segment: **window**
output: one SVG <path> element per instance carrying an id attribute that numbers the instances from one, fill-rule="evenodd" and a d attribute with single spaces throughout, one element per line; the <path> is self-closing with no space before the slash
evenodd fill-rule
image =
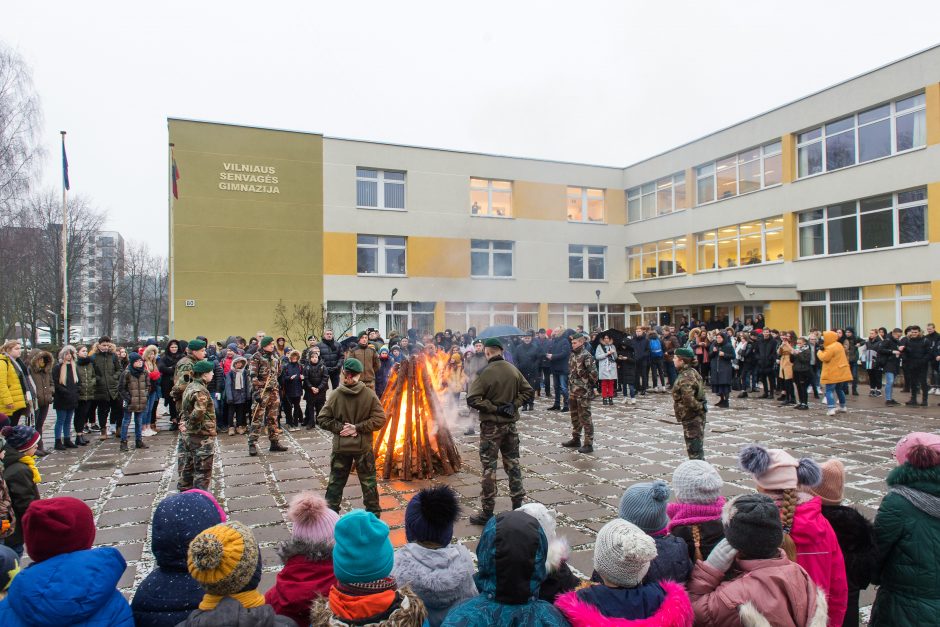
<path id="1" fill-rule="evenodd" d="M 926 187 L 902 192 L 831 205 L 827 207 L 801 212 L 798 217 L 799 227 L 799 257 L 807 257 L 847 253 L 886 248 L 923 242 L 927 239 Z"/>
<path id="2" fill-rule="evenodd" d="M 629 189 L 626 192 L 628 222 L 633 222 L 671 213 L 678 210 L 687 208 L 685 182 L 685 174 L 681 172 L 670 176 Z"/>
<path id="3" fill-rule="evenodd" d="M 603 223 L 605 219 L 604 189 L 573 187 L 567 187 L 567 212 L 568 220 L 575 222 Z"/>
<path id="4" fill-rule="evenodd" d="M 703 271 L 761 264 L 783 260 L 783 217 L 779 216 L 763 220 L 725 227 L 696 235 L 698 270 Z"/>
<path id="5" fill-rule="evenodd" d="M 480 278 L 511 278 L 513 274 L 513 241 L 496 241 L 471 239 L 471 277 Z"/>
<path id="6" fill-rule="evenodd" d="M 569 278 L 579 280 L 605 280 L 605 247 L 601 246 L 569 245 Z"/>
<path id="7" fill-rule="evenodd" d="M 479 331 L 493 325 L 513 325 L 525 330 L 538 328 L 538 311 L 539 307 L 537 303 L 479 303 L 445 302 L 445 326 L 457 332 L 466 330 L 473 326 Z"/>
<path id="8" fill-rule="evenodd" d="M 470 178 L 471 196 L 471 214 L 475 216 L 506 217 L 512 217 L 511 204 L 511 182 L 497 180 Z"/>
<path id="9" fill-rule="evenodd" d="M 628 280 L 638 280 L 669 276 L 685 273 L 687 260 L 686 255 L 686 238 L 684 237 L 627 248 L 628 268 Z"/>
<path id="10" fill-rule="evenodd" d="M 435 302 L 400 302 L 396 301 L 392 303 L 387 302 L 379 303 L 380 324 L 379 329 L 383 337 L 388 338 L 391 331 L 396 331 L 403 337 L 409 329 L 414 328 L 418 330 L 419 335 L 426 333 L 433 333 Z"/>
<path id="11" fill-rule="evenodd" d="M 835 170 L 924 146 L 926 142 L 926 106 L 925 94 L 918 94 L 895 102 L 884 104 L 797 134 L 798 177 L 801 178 Z"/>
<path id="12" fill-rule="evenodd" d="M 812 328 L 823 330 L 850 327 L 856 328 L 858 337 L 867 337 L 867 330 L 883 326 L 889 329 L 917 324 L 923 328 L 930 319 L 931 288 L 929 283 L 866 286 L 801 292 L 800 299 L 802 329 L 805 334 Z"/>
<path id="13" fill-rule="evenodd" d="M 406 237 L 359 235 L 357 241 L 357 274 L 364 274 L 404 276 L 406 272 Z"/>
<path id="14" fill-rule="evenodd" d="M 357 182 L 357 207 L 362 208 L 388 209 L 405 210 L 405 172 L 361 168 L 357 168 L 356 172 Z"/>
<path id="15" fill-rule="evenodd" d="M 755 191 L 779 184 L 781 179 L 782 157 L 781 141 L 754 148 L 696 167 L 696 203 L 699 205 Z"/>

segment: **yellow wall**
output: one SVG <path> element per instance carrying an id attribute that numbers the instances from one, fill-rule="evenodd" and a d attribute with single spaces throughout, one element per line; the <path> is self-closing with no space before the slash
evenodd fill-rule
<path id="1" fill-rule="evenodd" d="M 686 234 L 686 273 L 691 275 L 697 273 L 697 254 L 698 248 L 695 236 L 692 232 L 691 233 Z"/>
<path id="2" fill-rule="evenodd" d="M 798 229 L 797 222 L 797 214 L 792 212 L 783 214 L 783 257 L 784 261 L 793 261 L 796 257 Z"/>
<path id="3" fill-rule="evenodd" d="M 548 328 L 548 310 L 549 308 L 548 303 L 539 303 L 538 318 L 538 322 L 539 328 Z"/>
<path id="4" fill-rule="evenodd" d="M 528 182 L 524 181 L 515 181 L 513 184 L 512 197 L 513 213 L 514 217 L 522 219 L 535 219 L 567 221 L 566 207 L 567 197 L 567 185 L 558 185 Z"/>
<path id="5" fill-rule="evenodd" d="M 470 239 L 422 237 L 409 236 L 407 240 L 407 256 L 406 263 L 408 276 L 419 277 L 465 278 L 470 276 Z"/>
<path id="6" fill-rule="evenodd" d="M 931 242 L 940 242 L 940 182 L 935 182 L 928 185 L 928 240 Z"/>
<path id="7" fill-rule="evenodd" d="M 605 189 L 605 200 L 606 220 L 607 224 L 614 225 L 621 225 L 626 224 L 626 216 L 625 193 L 623 189 Z"/>
<path id="8" fill-rule="evenodd" d="M 323 262 L 324 274 L 333 275 L 342 275 L 355 276 L 357 272 L 357 233 L 327 232 L 323 234 Z"/>
<path id="9" fill-rule="evenodd" d="M 445 301 L 438 301 L 435 303 L 434 316 L 434 329 L 439 330 L 446 329 Z"/>
<path id="10" fill-rule="evenodd" d="M 932 145 L 940 143 L 940 83 L 934 83 L 926 87 L 926 108 L 927 130 L 927 144 Z"/>
<path id="11" fill-rule="evenodd" d="M 927 322 L 933 322 L 938 325 L 940 325 L 940 280 L 931 282 L 931 319 Z"/>
<path id="12" fill-rule="evenodd" d="M 764 309 L 764 315 L 768 327 L 784 331 L 798 331 L 799 327 L 799 302 L 795 300 L 791 301 L 770 301 L 767 308 Z"/>
<path id="13" fill-rule="evenodd" d="M 781 137 L 782 149 L 782 183 L 792 183 L 796 178 L 796 138 L 794 134 L 790 133 Z"/>
<path id="14" fill-rule="evenodd" d="M 170 207 L 171 309 L 171 334 L 177 338 L 204 335 L 215 341 L 231 334 L 252 335 L 260 328 L 276 331 L 272 326 L 273 310 L 281 299 L 288 305 L 297 302 L 322 303 L 323 252 L 322 135 L 278 131 L 170 119 L 168 123 L 169 141 L 175 144 L 175 157 L 180 171 L 179 196 Z M 220 189 L 226 162 L 273 167 L 279 193 L 260 193 Z M 195 307 L 184 306 L 187 299 L 195 300 Z"/>

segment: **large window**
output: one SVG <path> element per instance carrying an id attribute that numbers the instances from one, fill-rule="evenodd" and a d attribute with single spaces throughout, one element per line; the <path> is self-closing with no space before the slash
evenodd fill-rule
<path id="1" fill-rule="evenodd" d="M 475 216 L 506 217 L 512 217 L 511 204 L 512 183 L 508 181 L 486 179 L 470 178 L 471 196 L 471 214 Z"/>
<path id="2" fill-rule="evenodd" d="M 851 327 L 855 328 L 858 336 L 865 338 L 869 329 L 883 327 L 890 329 L 897 327 L 903 328 L 915 324 L 924 328 L 931 319 L 931 290 L 929 283 L 891 284 L 800 292 L 802 333 L 807 333 L 812 329 L 824 330 Z"/>
<path id="3" fill-rule="evenodd" d="M 354 335 L 368 328 L 378 328 L 383 338 L 388 338 L 393 331 L 403 336 L 411 328 L 417 329 L 419 335 L 434 332 L 434 302 L 367 302 L 329 301 L 326 305 L 328 313 L 326 324 L 332 327 L 338 340 L 347 335 Z"/>
<path id="4" fill-rule="evenodd" d="M 405 172 L 361 168 L 357 168 L 356 172 L 357 186 L 357 207 L 364 208 L 405 210 Z"/>
<path id="5" fill-rule="evenodd" d="M 580 280 L 605 280 L 605 246 L 569 245 L 569 278 Z"/>
<path id="6" fill-rule="evenodd" d="M 471 239 L 471 276 L 477 278 L 511 278 L 513 274 L 513 241 L 496 241 Z"/>
<path id="7" fill-rule="evenodd" d="M 886 248 L 927 241 L 927 200 L 926 187 L 917 189 L 836 204 L 803 212 L 798 215 L 799 227 L 799 257 L 807 257 L 838 254 Z"/>
<path id="8" fill-rule="evenodd" d="M 481 303 L 445 302 L 445 326 L 455 331 L 467 331 L 471 326 L 476 327 L 478 332 L 492 325 L 513 325 L 523 330 L 538 329 L 538 303 Z"/>
<path id="9" fill-rule="evenodd" d="M 687 257 L 686 238 L 682 237 L 627 248 L 628 266 L 628 280 L 639 280 L 683 274 L 686 272 Z"/>
<path id="10" fill-rule="evenodd" d="M 685 182 L 685 174 L 681 172 L 670 176 L 629 189 L 626 192 L 628 222 L 633 222 L 666 214 L 688 207 Z"/>
<path id="11" fill-rule="evenodd" d="M 567 187 L 567 217 L 569 221 L 595 223 L 603 223 L 605 219 L 604 189 L 577 187 Z"/>
<path id="12" fill-rule="evenodd" d="M 548 324 L 551 329 L 560 326 L 573 329 L 580 325 L 586 330 L 615 328 L 623 331 L 626 327 L 626 306 L 611 304 L 559 304 L 548 304 Z"/>
<path id="13" fill-rule="evenodd" d="M 754 148 L 696 167 L 696 203 L 699 205 L 759 190 L 763 188 L 779 184 L 781 180 L 781 142 L 777 141 L 766 145 Z"/>
<path id="14" fill-rule="evenodd" d="M 926 142 L 926 106 L 925 93 L 913 96 L 872 108 L 803 132 L 797 135 L 798 173 L 799 178 L 831 171 L 924 146 Z"/>
<path id="15" fill-rule="evenodd" d="M 359 235 L 357 241 L 357 274 L 378 275 L 404 276 L 406 272 L 406 238 L 393 236 Z"/>
<path id="16" fill-rule="evenodd" d="M 766 263 L 783 260 L 783 217 L 776 217 L 763 220 L 725 227 L 696 235 L 697 251 L 697 267 L 699 271 L 732 268 Z"/>

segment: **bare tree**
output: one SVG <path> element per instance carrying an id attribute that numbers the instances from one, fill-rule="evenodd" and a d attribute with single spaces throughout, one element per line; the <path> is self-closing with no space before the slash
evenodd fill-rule
<path id="1" fill-rule="evenodd" d="M 142 242 L 131 242 L 127 248 L 125 254 L 124 281 L 121 289 L 123 310 L 122 314 L 124 319 L 130 327 L 132 341 L 137 341 L 140 336 L 141 325 L 143 318 L 143 313 L 152 264 L 152 260 L 147 244 Z"/>
<path id="2" fill-rule="evenodd" d="M 152 322 L 152 334 L 156 337 L 163 335 L 168 330 L 166 322 L 167 318 L 166 304 L 168 303 L 168 264 L 166 258 L 155 254 L 151 259 L 148 275 L 146 299 L 148 309 Z"/>
<path id="3" fill-rule="evenodd" d="M 313 335 L 321 339 L 324 329 L 328 328 L 334 330 L 334 337 L 340 338 L 355 327 L 359 318 L 374 318 L 378 313 L 378 305 L 374 303 L 357 303 L 356 313 L 329 311 L 325 304 L 321 305 L 308 302 L 296 303 L 289 309 L 282 300 L 274 308 L 274 326 L 285 338 L 291 346 L 301 346 L 305 344 L 306 337 Z"/>
<path id="4" fill-rule="evenodd" d="M 13 212 L 18 203 L 23 200 L 30 187 L 43 153 L 40 141 L 42 126 L 42 114 L 39 100 L 32 81 L 31 70 L 19 54 L 0 42 L 0 227 L 12 224 Z"/>
<path id="5" fill-rule="evenodd" d="M 101 329 L 103 335 L 114 336 L 116 325 L 118 321 L 120 296 L 123 280 L 124 256 L 123 251 L 116 251 L 114 255 L 102 258 L 99 268 L 100 272 L 100 281 L 97 285 L 97 291 L 96 298 L 102 309 Z"/>

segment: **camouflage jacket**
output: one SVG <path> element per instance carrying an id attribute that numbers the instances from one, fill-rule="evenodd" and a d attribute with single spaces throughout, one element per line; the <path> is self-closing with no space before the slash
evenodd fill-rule
<path id="1" fill-rule="evenodd" d="M 583 346 L 577 351 L 572 351 L 569 357 L 568 368 L 568 387 L 570 395 L 579 396 L 590 396 L 594 391 L 598 382 L 598 376 L 597 363 L 590 351 Z"/>
<path id="2" fill-rule="evenodd" d="M 187 355 L 180 359 L 176 366 L 174 373 L 174 380 L 173 387 L 171 391 L 171 397 L 177 404 L 181 403 L 183 395 L 188 386 L 192 381 L 193 360 Z"/>
<path id="3" fill-rule="evenodd" d="M 672 394 L 677 422 L 684 422 L 698 418 L 704 418 L 706 413 L 705 403 L 706 399 L 706 391 L 702 377 L 696 369 L 686 365 L 679 370 L 676 380 L 672 388 Z"/>
<path id="4" fill-rule="evenodd" d="M 252 385 L 255 394 L 259 397 L 263 395 L 267 398 L 271 393 L 278 394 L 278 381 L 281 369 L 281 359 L 274 353 L 269 354 L 262 350 L 258 350 L 252 357 L 250 363 L 250 369 Z"/>
<path id="5" fill-rule="evenodd" d="M 214 403 L 208 390 L 202 380 L 193 380 L 186 388 L 182 397 L 181 418 L 186 428 L 186 434 L 190 436 L 217 436 L 217 430 Z"/>

